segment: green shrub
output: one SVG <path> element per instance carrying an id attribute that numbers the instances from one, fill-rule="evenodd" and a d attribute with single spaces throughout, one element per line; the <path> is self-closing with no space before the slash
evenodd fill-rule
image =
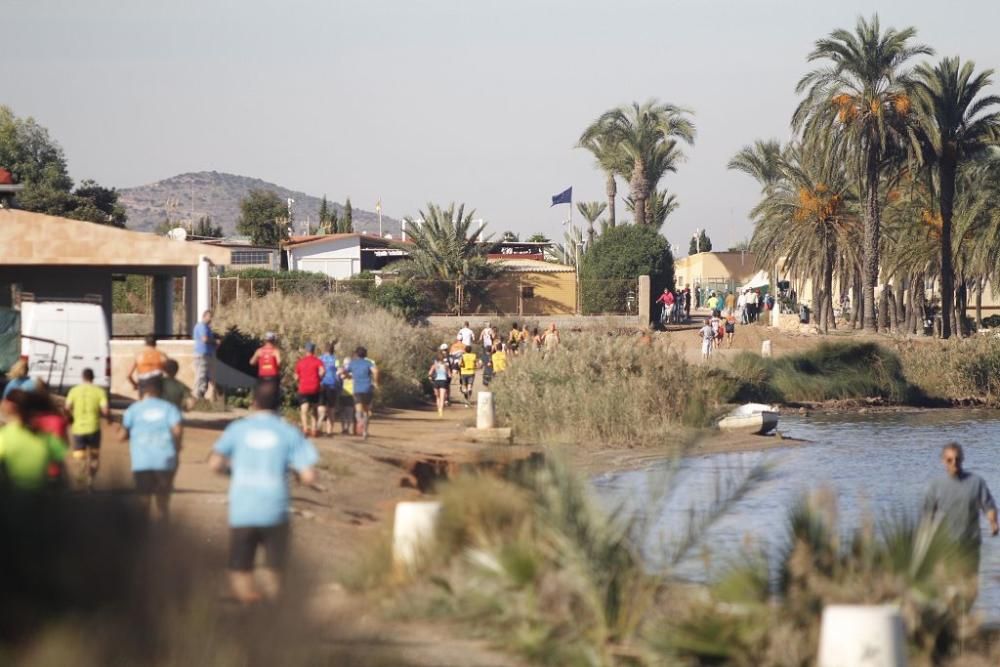
<path id="1" fill-rule="evenodd" d="M 371 290 L 369 297 L 375 304 L 401 317 L 410 322 L 415 322 L 430 313 L 429 303 L 424 291 L 412 283 L 399 281 L 386 281 Z"/>
<path id="2" fill-rule="evenodd" d="M 628 291 L 636 289 L 636 281 L 640 275 L 649 275 L 651 283 L 651 301 L 667 287 L 674 288 L 673 259 L 668 241 L 652 226 L 623 225 L 604 231 L 581 259 L 580 276 L 583 311 L 588 314 L 619 311 L 623 309 Z"/>
<path id="3" fill-rule="evenodd" d="M 926 396 L 939 401 L 978 400 L 992 406 L 1000 405 L 1000 340 L 992 336 L 975 336 L 966 339 L 903 341 L 894 343 L 894 348 L 901 358 L 906 376 Z"/>

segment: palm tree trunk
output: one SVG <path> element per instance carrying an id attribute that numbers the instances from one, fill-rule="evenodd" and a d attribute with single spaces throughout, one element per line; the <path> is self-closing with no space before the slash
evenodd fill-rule
<path id="1" fill-rule="evenodd" d="M 616 211 L 615 207 L 617 192 L 617 185 L 614 173 L 610 172 L 607 172 L 606 189 L 606 193 L 608 200 L 608 212 L 609 226 L 613 229 L 616 225 Z"/>
<path id="2" fill-rule="evenodd" d="M 899 283 L 899 287 L 897 291 L 896 306 L 895 317 L 896 315 L 897 328 L 903 329 L 906 319 L 906 307 L 904 304 L 904 300 L 907 290 L 904 284 L 904 280 L 900 278 Z"/>
<path id="3" fill-rule="evenodd" d="M 832 243 L 828 243 L 826 255 L 823 262 L 822 291 L 825 296 L 825 303 L 821 304 L 822 310 L 822 329 L 823 333 L 829 333 L 830 322 L 833 318 L 833 294 L 832 290 L 833 282 L 834 249 Z"/>
<path id="4" fill-rule="evenodd" d="M 951 334 L 952 311 L 953 307 L 952 297 L 954 288 L 954 275 L 952 249 L 952 222 L 956 174 L 956 170 L 953 160 L 946 154 L 943 158 L 939 168 L 940 186 L 941 193 L 940 208 L 942 226 L 941 231 L 940 263 L 941 269 L 940 285 L 941 291 L 942 339 L 948 339 Z"/>
<path id="5" fill-rule="evenodd" d="M 859 329 L 864 326 L 863 292 L 862 288 L 861 277 L 856 271 L 853 279 L 852 320 L 852 328 Z"/>
<path id="6" fill-rule="evenodd" d="M 983 329 L 982 318 L 982 300 L 985 280 L 980 278 L 977 282 L 977 286 L 975 302 L 975 319 L 977 332 Z"/>
<path id="7" fill-rule="evenodd" d="M 878 279 L 880 260 L 879 164 L 878 147 L 873 144 L 868 147 L 866 178 L 866 205 L 864 225 L 864 251 L 862 273 L 863 326 L 870 331 L 876 331 L 875 299 L 874 292 Z"/>
<path id="8" fill-rule="evenodd" d="M 887 305 L 886 316 L 888 328 L 891 332 L 895 333 L 899 331 L 900 326 L 900 322 L 897 317 L 896 296 L 896 291 L 893 286 L 887 284 L 886 289 L 887 295 Z"/>
<path id="9" fill-rule="evenodd" d="M 885 333 L 888 332 L 888 327 L 889 319 L 886 315 L 888 311 L 889 306 L 887 285 L 884 285 L 880 293 L 879 298 L 878 316 L 877 321 L 876 331 Z"/>
<path id="10" fill-rule="evenodd" d="M 649 189 L 649 185 L 645 170 L 645 166 L 643 162 L 637 159 L 633 166 L 632 178 L 630 180 L 631 196 L 634 202 L 635 225 L 646 225 L 646 205 Z"/>

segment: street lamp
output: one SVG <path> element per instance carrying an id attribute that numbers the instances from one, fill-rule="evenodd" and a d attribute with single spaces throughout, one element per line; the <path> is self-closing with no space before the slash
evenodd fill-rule
<path id="1" fill-rule="evenodd" d="M 695 241 L 696 247 L 696 254 L 700 254 L 700 237 L 702 230 L 696 228 L 695 232 L 692 237 Z"/>

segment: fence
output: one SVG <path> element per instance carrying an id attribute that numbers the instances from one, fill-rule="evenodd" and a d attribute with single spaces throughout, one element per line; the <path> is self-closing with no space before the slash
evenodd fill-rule
<path id="1" fill-rule="evenodd" d="M 407 279 L 385 276 L 337 280 L 323 276 L 250 278 L 214 277 L 211 291 L 213 304 L 217 307 L 257 299 L 273 293 L 319 296 L 343 294 L 380 301 L 404 298 L 420 300 L 421 310 L 432 315 L 486 314 L 527 316 L 534 315 L 610 314 L 637 315 L 637 281 L 631 279 L 594 281 L 583 281 L 579 285 L 579 298 L 575 274 L 570 272 L 544 273 L 502 274 L 493 279 L 484 281 L 458 281 Z M 390 285 L 410 286 L 409 295 L 390 294 Z"/>

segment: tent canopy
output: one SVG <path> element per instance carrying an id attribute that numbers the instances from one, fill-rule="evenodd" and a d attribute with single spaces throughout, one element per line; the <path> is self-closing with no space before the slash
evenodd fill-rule
<path id="1" fill-rule="evenodd" d="M 770 285 L 770 279 L 767 272 L 763 270 L 756 273 L 750 280 L 739 288 L 742 291 L 748 289 L 753 289 L 767 287 Z"/>

